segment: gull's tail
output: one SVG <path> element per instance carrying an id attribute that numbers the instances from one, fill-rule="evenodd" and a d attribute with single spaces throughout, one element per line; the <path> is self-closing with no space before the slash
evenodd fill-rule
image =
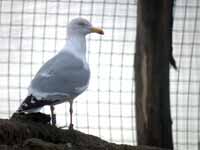
<path id="1" fill-rule="evenodd" d="M 36 97 L 35 97 L 31 95 L 29 95 L 29 97 L 28 95 L 24 101 L 23 101 L 19 107 L 16 112 L 20 113 L 21 112 L 39 112 L 40 109 L 45 105 L 47 105 L 45 101 L 43 100 L 37 100 Z"/>

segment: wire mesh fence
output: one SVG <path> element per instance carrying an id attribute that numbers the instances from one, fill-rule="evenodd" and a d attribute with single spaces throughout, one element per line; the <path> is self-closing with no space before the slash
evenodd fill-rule
<path id="1" fill-rule="evenodd" d="M 113 142 L 131 144 L 136 144 L 134 97 L 134 58 L 136 23 L 136 2 L 127 0 L 71 0 L 67 1 L 63 0 L 32 0 L 28 1 L 22 0 L 0 0 L 0 44 L 0 98 L 1 102 L 0 115 L 1 118 L 8 118 L 16 110 L 20 103 L 27 95 L 27 88 L 32 78 L 44 62 L 45 62 L 64 46 L 66 35 L 66 24 L 73 18 L 80 16 L 88 19 L 96 26 L 103 27 L 105 34 L 103 37 L 92 35 L 87 37 L 88 60 L 91 70 L 91 78 L 88 90 L 75 100 L 74 124 L 77 129 L 87 133 L 96 135 L 106 140 Z M 200 90 L 199 81 L 200 67 L 200 27 L 200 2 L 197 0 L 176 0 L 174 10 L 174 21 L 173 40 L 174 54 L 177 61 L 178 71 L 171 70 L 170 74 L 171 80 L 171 106 L 175 149 L 179 150 L 190 149 L 197 150 L 200 139 L 200 104 L 199 100 Z M 62 104 L 55 107 L 59 126 L 68 124 L 69 119 L 68 104 Z M 48 108 L 44 108 L 44 112 L 49 112 Z"/>
<path id="2" fill-rule="evenodd" d="M 176 149 L 199 149 L 197 145 L 200 137 L 200 131 L 199 133 L 200 125 L 200 104 L 199 99 L 200 90 L 199 81 L 199 73 L 200 69 L 199 66 L 200 32 L 199 24 L 200 22 L 200 9 L 199 11 L 200 4 L 198 0 L 197 1 L 193 0 L 194 1 L 183 0 L 185 1 L 176 1 L 174 11 L 174 21 L 173 40 L 174 52 L 179 68 L 178 72 L 171 72 L 171 106 L 173 118 L 174 139 L 175 143 Z"/>

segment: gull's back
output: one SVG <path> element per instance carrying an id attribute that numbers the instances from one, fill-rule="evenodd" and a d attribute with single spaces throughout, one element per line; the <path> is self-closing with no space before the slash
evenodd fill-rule
<path id="1" fill-rule="evenodd" d="M 30 86 L 29 89 L 29 93 L 36 97 L 46 99 L 54 100 L 54 97 L 60 96 L 58 97 L 64 99 L 61 101 L 65 101 L 65 98 L 68 97 L 73 99 L 81 93 L 87 88 L 90 76 L 90 72 L 88 64 L 85 62 L 76 57 L 72 54 L 66 51 L 59 53 L 51 59 L 44 64 L 36 75 L 32 81 Z"/>

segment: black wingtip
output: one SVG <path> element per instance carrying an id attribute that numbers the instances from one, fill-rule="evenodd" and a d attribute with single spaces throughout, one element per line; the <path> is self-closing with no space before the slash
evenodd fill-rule
<path id="1" fill-rule="evenodd" d="M 27 96 L 26 98 L 21 104 L 17 110 L 17 112 L 26 112 L 26 111 L 40 108 L 46 105 L 52 105 L 52 103 L 56 102 L 54 101 L 41 99 L 39 100 L 35 97 L 32 95 Z"/>
<path id="2" fill-rule="evenodd" d="M 32 98 L 32 95 L 30 95 L 26 97 L 25 100 L 24 100 L 16 111 L 18 113 L 20 113 L 24 111 L 24 109 L 25 111 L 27 106 L 28 108 L 28 102 L 29 104 Z"/>

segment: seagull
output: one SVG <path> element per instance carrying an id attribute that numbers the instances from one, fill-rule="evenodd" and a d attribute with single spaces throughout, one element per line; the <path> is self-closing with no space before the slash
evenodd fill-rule
<path id="1" fill-rule="evenodd" d="M 22 112 L 29 113 L 39 112 L 42 107 L 49 104 L 52 118 L 52 124 L 54 125 L 56 124 L 56 120 L 54 112 L 54 105 L 59 104 L 65 102 L 69 102 L 70 106 L 70 123 L 69 128 L 73 129 L 72 117 L 73 109 L 73 103 L 74 99 L 87 89 L 89 83 L 90 75 L 90 69 L 86 59 L 86 35 L 92 33 L 105 34 L 101 28 L 93 27 L 91 23 L 87 20 L 83 18 L 75 18 L 68 24 L 67 31 L 67 39 L 64 47 L 60 51 L 59 53 L 45 63 L 39 70 L 35 76 L 32 80 L 28 89 L 28 95 L 19 107 L 17 111 L 18 113 Z"/>

